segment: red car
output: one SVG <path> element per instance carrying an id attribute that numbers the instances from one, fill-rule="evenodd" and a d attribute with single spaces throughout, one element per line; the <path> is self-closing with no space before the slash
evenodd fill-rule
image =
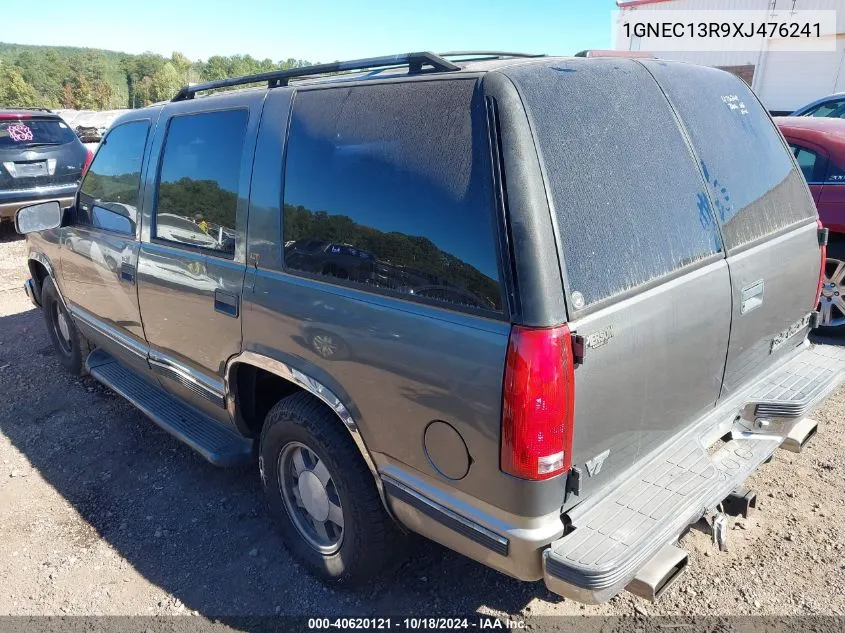
<path id="1" fill-rule="evenodd" d="M 845 333 L 845 119 L 837 118 L 802 117 L 778 117 L 774 120 L 792 149 L 816 203 L 821 223 L 830 230 L 825 276 L 820 305 L 820 326 L 830 332 Z"/>

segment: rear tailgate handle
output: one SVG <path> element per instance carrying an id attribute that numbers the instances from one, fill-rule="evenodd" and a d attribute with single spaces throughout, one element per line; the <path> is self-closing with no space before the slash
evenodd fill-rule
<path id="1" fill-rule="evenodd" d="M 744 314 L 762 305 L 764 292 L 764 280 L 761 279 L 747 286 L 741 290 L 741 314 Z"/>
<path id="2" fill-rule="evenodd" d="M 219 290 L 215 290 L 214 295 L 214 309 L 218 312 L 237 319 L 239 312 L 239 296 L 236 294 L 226 292 Z"/>

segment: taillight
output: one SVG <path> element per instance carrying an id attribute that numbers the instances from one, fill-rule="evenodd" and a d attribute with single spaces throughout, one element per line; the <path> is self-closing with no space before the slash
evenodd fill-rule
<path id="1" fill-rule="evenodd" d="M 94 154 L 90 148 L 86 148 L 87 155 L 83 166 L 82 173 L 82 177 L 84 178 L 91 163 L 93 159 Z"/>
<path id="2" fill-rule="evenodd" d="M 812 309 L 816 309 L 819 304 L 823 287 L 826 265 L 826 244 L 822 241 L 821 248 L 821 265 L 815 301 Z M 817 220 L 818 228 L 820 232 L 823 228 L 821 221 Z"/>
<path id="3" fill-rule="evenodd" d="M 570 467 L 574 408 L 574 365 L 571 334 L 566 324 L 551 328 L 530 328 L 514 326 L 511 332 L 507 351 L 503 390 L 502 435 L 500 464 L 502 471 L 520 478 L 536 480 L 548 479 L 565 471 Z"/>

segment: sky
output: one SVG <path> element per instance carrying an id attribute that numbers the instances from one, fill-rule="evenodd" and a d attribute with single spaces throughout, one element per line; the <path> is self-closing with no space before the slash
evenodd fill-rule
<path id="1" fill-rule="evenodd" d="M 611 11 L 616 8 L 615 0 L 430 0 L 411 2 L 376 0 L 296 0 L 241 0 L 234 2 L 183 0 L 140 0 L 136 2 L 108 0 L 38 0 L 39 17 L 28 26 L 17 19 L 13 30 L 3 29 L 0 41 L 26 44 L 82 46 L 134 53 L 149 51 L 166 55 L 177 49 L 191 59 L 206 59 L 212 55 L 249 54 L 256 58 L 278 60 L 292 58 L 321 62 L 423 50 L 442 52 L 452 50 L 498 50 L 568 55 L 587 48 L 609 48 Z M 0 10 L 5 5 L 20 7 L 20 0 L 0 0 Z"/>

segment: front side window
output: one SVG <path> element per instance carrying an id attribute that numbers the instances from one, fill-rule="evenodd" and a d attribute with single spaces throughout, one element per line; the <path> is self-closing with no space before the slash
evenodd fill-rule
<path id="1" fill-rule="evenodd" d="M 496 249 L 489 161 L 485 162 L 482 128 L 483 112 L 473 115 L 475 81 L 418 82 L 305 91 L 296 94 L 291 120 L 286 162 L 284 202 L 284 259 L 287 268 L 343 283 L 396 293 L 407 299 L 492 311 L 502 310 Z"/>
<path id="2" fill-rule="evenodd" d="M 236 217 L 242 152 L 248 116 L 248 111 L 240 109 L 173 117 L 169 125 L 161 164 L 155 213 L 154 238 L 190 247 L 206 249 L 227 256 L 234 255 L 236 232 Z"/>
<path id="3" fill-rule="evenodd" d="M 80 202 L 78 206 L 76 220 L 78 224 L 134 235 L 137 219 L 142 162 L 150 125 L 149 121 L 143 120 L 123 124 L 111 130 L 101 144 L 80 188 Z"/>

